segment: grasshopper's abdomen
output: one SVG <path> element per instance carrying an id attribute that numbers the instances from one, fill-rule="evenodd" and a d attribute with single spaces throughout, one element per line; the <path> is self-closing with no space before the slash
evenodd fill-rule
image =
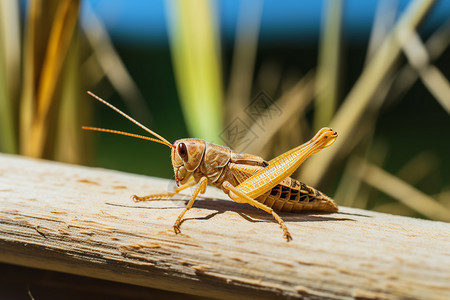
<path id="1" fill-rule="evenodd" d="M 272 208 L 277 211 L 288 212 L 313 211 L 335 212 L 339 210 L 333 200 L 321 192 L 303 183 L 289 177 L 269 191 L 255 199 L 256 200 Z"/>

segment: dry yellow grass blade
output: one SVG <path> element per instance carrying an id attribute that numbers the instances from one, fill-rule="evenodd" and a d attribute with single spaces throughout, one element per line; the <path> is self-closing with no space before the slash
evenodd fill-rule
<path id="1" fill-rule="evenodd" d="M 344 102 L 337 112 L 330 125 L 334 129 L 339 133 L 339 138 L 333 147 L 333 151 L 326 151 L 319 156 L 311 157 L 302 172 L 310 184 L 317 185 L 336 156 L 344 148 L 346 148 L 350 140 L 354 139 L 354 133 L 358 128 L 361 118 L 366 111 L 373 96 L 399 57 L 401 52 L 401 45 L 399 44 L 396 36 L 398 31 L 408 28 L 415 29 L 431 8 L 434 1 L 430 0 L 421 1 L 417 0 L 411 3 L 396 25 L 394 29 L 385 40 L 365 69 L 349 93 Z"/>
<path id="2" fill-rule="evenodd" d="M 364 167 L 364 171 L 358 174 L 365 182 L 392 197 L 419 213 L 431 219 L 436 220 L 450 222 L 450 210 L 431 197 L 423 193 L 397 177 L 387 172 L 376 166 L 365 161 L 360 162 Z"/>
<path id="3" fill-rule="evenodd" d="M 427 41 L 425 46 L 431 62 L 440 57 L 448 47 L 450 43 L 450 20 L 449 20 L 431 35 Z M 397 101 L 406 93 L 419 77 L 419 75 L 415 69 L 409 64 L 406 64 L 398 73 L 397 78 L 393 85 L 388 102 L 391 104 L 396 101 Z"/>
<path id="4" fill-rule="evenodd" d="M 363 166 L 358 162 L 360 161 L 353 158 L 350 158 L 346 164 L 341 178 L 337 189 L 333 197 L 337 204 L 350 207 L 355 207 L 355 203 L 361 187 L 361 180 L 355 173 L 364 173 Z"/>
<path id="5" fill-rule="evenodd" d="M 218 142 L 223 123 L 222 106 L 223 91 L 222 87 L 220 50 L 216 20 L 213 8 L 213 2 L 202 0 L 189 1 L 174 0 L 167 1 L 168 23 L 170 31 L 170 45 L 177 86 L 187 127 L 191 136 L 204 139 L 213 142 Z"/>
<path id="6" fill-rule="evenodd" d="M 430 60 L 434 60 L 437 58 L 446 50 L 450 43 L 450 18 L 432 34 L 426 42 L 425 44 Z"/>
<path id="7" fill-rule="evenodd" d="M 317 94 L 315 101 L 314 120 L 314 131 L 318 130 L 323 127 L 328 125 L 334 114 L 338 100 L 339 88 L 340 50 L 342 9 L 343 3 L 339 0 L 329 0 L 324 7 L 326 7 L 325 22 L 320 44 L 316 86 Z"/>
<path id="8" fill-rule="evenodd" d="M 56 94 L 57 84 L 70 42 L 72 38 L 77 22 L 80 1 L 65 0 L 61 1 L 57 1 L 55 13 L 50 28 L 47 45 L 42 49 L 45 49 L 44 58 L 40 69 L 35 60 L 37 47 L 35 43 L 37 42 L 36 31 L 41 24 L 37 21 L 43 21 L 38 19 L 42 10 L 46 9 L 49 4 L 34 0 L 30 6 L 30 23 L 28 24 L 29 38 L 27 51 L 32 65 L 31 70 L 26 70 L 26 72 L 33 72 L 30 82 L 24 82 L 29 86 L 24 86 L 24 105 L 27 106 L 22 118 L 27 119 L 20 125 L 27 126 L 22 133 L 27 134 L 21 138 L 23 154 L 36 157 L 42 157 L 44 153 L 44 147 L 46 144 L 50 109 L 53 103 L 57 102 Z"/>
<path id="9" fill-rule="evenodd" d="M 371 104 L 372 115 L 367 116 L 364 121 L 359 124 L 358 129 L 353 136 L 353 139 L 349 141 L 345 148 L 346 151 L 340 155 L 345 155 L 365 137 L 373 127 L 376 120 L 376 115 L 375 113 L 385 99 L 391 102 L 400 97 L 415 81 L 418 77 L 417 73 L 410 65 L 406 65 L 398 72 L 397 76 L 385 79 L 386 82 L 376 91 Z M 429 39 L 426 44 L 427 49 L 431 60 L 434 60 L 442 54 L 449 44 L 450 38 L 450 22 L 448 22 L 440 27 Z M 337 201 L 344 199 L 348 201 L 349 197 L 341 198 L 340 192 L 344 192 L 341 194 L 345 196 L 346 184 L 340 184 L 335 197 Z M 418 176 L 422 176 L 422 172 L 410 172 L 409 175 L 415 174 Z M 402 179 L 403 171 L 397 175 Z M 345 203 L 346 207 L 351 205 L 349 203 Z M 389 99 L 386 98 L 389 91 Z M 362 196 L 358 194 L 358 200 Z M 341 182 L 345 183 L 346 181 Z"/>
<path id="10" fill-rule="evenodd" d="M 21 54 L 20 43 L 20 28 L 19 24 L 20 20 L 19 7 L 19 3 L 14 0 L 5 0 L 0 2 L 0 150 L 10 153 L 17 153 L 16 122 L 15 117 L 18 104 L 18 87 L 20 76 L 20 58 Z"/>
<path id="11" fill-rule="evenodd" d="M 56 130 L 55 148 L 54 159 L 61 161 L 75 164 L 86 163 L 86 157 L 88 153 L 86 139 L 90 136 L 83 133 L 80 129 L 83 124 L 88 124 L 91 117 L 91 106 L 92 102 L 88 101 L 83 83 L 85 77 L 81 75 L 80 56 L 81 37 L 77 32 L 72 40 L 67 56 L 61 80 L 59 85 L 61 89 L 61 101 L 58 112 Z"/>
<path id="12" fill-rule="evenodd" d="M 240 3 L 239 16 L 236 31 L 236 36 L 230 75 L 229 85 L 226 103 L 227 117 L 228 121 L 232 120 L 249 102 L 251 97 L 251 91 L 255 60 L 257 49 L 263 1 L 259 0 L 255 1 L 243 1 Z"/>
<path id="13" fill-rule="evenodd" d="M 263 90 L 269 95 L 275 95 L 277 89 L 280 83 L 281 79 L 282 70 L 280 64 L 275 61 L 271 60 L 263 61 L 257 76 L 257 90 Z"/>
<path id="14" fill-rule="evenodd" d="M 40 6 L 42 5 L 42 1 L 32 1 L 29 5 L 26 17 L 24 40 L 24 49 L 23 66 L 27 66 L 23 68 L 23 75 L 22 90 L 19 115 L 20 120 L 19 125 L 20 131 L 19 135 L 20 141 L 20 150 L 21 154 L 25 154 L 26 152 L 30 152 L 29 147 L 29 142 L 31 127 L 34 118 L 36 103 L 35 104 L 36 76 L 36 69 L 39 69 L 41 62 L 39 59 L 40 55 L 36 56 L 37 53 L 41 54 L 45 48 L 45 41 L 49 38 L 42 33 L 47 33 L 48 29 L 44 27 L 44 23 L 41 19 L 45 17 L 51 16 L 54 10 L 53 6 L 48 7 L 47 14 L 43 15 L 40 12 Z"/>
<path id="15" fill-rule="evenodd" d="M 285 151 L 299 145 L 299 143 L 306 141 L 310 138 L 309 134 L 310 130 L 308 123 L 305 117 L 300 118 L 294 118 L 289 122 L 286 123 L 279 131 L 276 137 L 277 141 L 275 141 L 272 145 L 273 150 L 270 157 L 274 157 L 279 154 L 284 153 Z M 264 157 L 269 157 L 268 155 Z"/>
<path id="16" fill-rule="evenodd" d="M 370 38 L 366 58 L 366 64 L 371 60 L 374 54 L 382 43 L 391 30 L 394 25 L 397 12 L 398 4 L 399 0 L 380 0 L 378 2 L 371 34 L 370 33 Z"/>
<path id="17" fill-rule="evenodd" d="M 444 109 L 445 109 L 448 114 L 450 114 L 450 83 L 444 75 L 439 69 L 432 65 L 429 65 L 424 71 L 420 72 L 421 78 L 425 85 Z"/>
<path id="18" fill-rule="evenodd" d="M 407 29 L 398 33 L 398 38 L 403 48 L 405 54 L 408 59 L 410 65 L 417 70 L 424 84 L 434 96 L 445 110 L 450 114 L 450 84 L 444 75 L 434 66 L 430 64 L 430 58 L 426 48 L 418 34 Z"/>
<path id="19" fill-rule="evenodd" d="M 334 195 L 334 199 L 340 204 L 346 206 L 357 207 L 366 209 L 370 194 L 374 193 L 372 188 L 362 184 L 362 179 L 357 175 L 366 172 L 365 165 L 361 163 L 363 160 L 359 158 L 358 153 L 365 157 L 365 159 L 374 162 L 378 165 L 383 165 L 389 150 L 387 144 L 381 140 L 374 141 L 374 136 L 375 130 L 373 126 L 369 126 L 372 127 L 366 131 L 368 132 L 363 139 L 362 137 L 363 142 L 361 146 L 356 149 L 355 154 L 352 154 L 346 163 L 344 171 L 335 194 Z"/>
<path id="20" fill-rule="evenodd" d="M 372 208 L 373 211 L 383 212 L 386 213 L 405 216 L 412 216 L 416 214 L 416 212 L 412 209 L 402 203 L 396 202 L 391 202 L 385 204 L 379 205 Z"/>
<path id="21" fill-rule="evenodd" d="M 95 59 L 112 85 L 120 95 L 126 102 L 132 115 L 137 119 L 143 121 L 151 119 L 151 113 L 141 92 L 126 68 L 119 55 L 115 49 L 106 29 L 94 12 L 89 2 L 84 2 L 84 8 L 85 16 L 87 21 L 82 23 L 83 29 L 89 43 L 94 51 Z"/>
<path id="22" fill-rule="evenodd" d="M 439 163 L 438 159 L 436 155 L 430 152 L 426 151 L 418 154 L 407 162 L 397 173 L 396 171 L 396 176 L 412 185 L 416 184 L 437 169 Z"/>
<path id="23" fill-rule="evenodd" d="M 437 196 L 436 194 L 436 199 L 438 199 L 440 203 L 441 203 L 446 207 L 449 209 L 450 209 L 450 186 L 446 185 L 443 189 Z"/>
<path id="24" fill-rule="evenodd" d="M 310 71 L 292 88 L 286 92 L 273 104 L 280 113 L 278 114 L 273 113 L 274 107 L 268 108 L 268 112 L 263 112 L 259 118 L 255 120 L 255 121 L 248 132 L 242 139 L 243 141 L 252 140 L 256 135 L 257 139 L 251 143 L 244 149 L 235 149 L 238 151 L 242 150 L 248 153 L 257 154 L 266 147 L 276 133 L 286 124 L 292 121 L 293 118 L 302 118 L 306 108 L 313 98 L 314 94 L 314 72 Z M 242 146 L 242 141 L 237 144 Z"/>

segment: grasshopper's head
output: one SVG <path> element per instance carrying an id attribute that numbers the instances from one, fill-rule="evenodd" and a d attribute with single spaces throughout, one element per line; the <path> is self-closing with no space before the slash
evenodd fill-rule
<path id="1" fill-rule="evenodd" d="M 192 174 L 199 166 L 202 161 L 206 147 L 205 141 L 198 139 L 187 138 L 175 141 L 171 152 L 172 158 L 172 164 L 174 169 L 175 177 L 177 185 L 183 184 L 190 178 Z"/>

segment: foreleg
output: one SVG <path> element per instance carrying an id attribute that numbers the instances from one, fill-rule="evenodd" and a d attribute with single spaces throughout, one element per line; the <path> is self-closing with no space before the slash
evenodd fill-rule
<path id="1" fill-rule="evenodd" d="M 199 184 L 196 188 L 189 202 L 185 208 L 179 216 L 173 226 L 175 233 L 179 233 L 181 232 L 179 228 L 181 224 L 182 219 L 185 214 L 193 205 L 198 194 L 201 193 L 201 194 L 205 193 L 208 181 L 206 177 L 202 177 L 199 182 Z"/>

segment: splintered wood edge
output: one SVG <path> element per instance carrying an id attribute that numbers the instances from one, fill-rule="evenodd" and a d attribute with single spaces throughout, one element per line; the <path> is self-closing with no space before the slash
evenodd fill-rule
<path id="1" fill-rule="evenodd" d="M 304 214 L 280 213 L 294 239 L 288 243 L 282 238 L 282 232 L 273 217 L 248 205 L 234 203 L 221 192 L 208 187 L 207 194 L 196 202 L 181 225 L 181 234 L 175 235 L 172 225 L 189 198 L 190 190 L 174 200 L 134 203 L 130 197 L 134 194 L 143 195 L 167 191 L 173 188 L 175 182 L 163 179 L 0 154 L 0 261 L 7 263 L 58 271 L 214 298 L 273 298 L 282 296 L 298 298 L 365 298 L 369 299 L 418 298 L 450 299 L 450 224 L 396 216 L 343 207 L 337 213 L 329 214 L 308 213 Z"/>

